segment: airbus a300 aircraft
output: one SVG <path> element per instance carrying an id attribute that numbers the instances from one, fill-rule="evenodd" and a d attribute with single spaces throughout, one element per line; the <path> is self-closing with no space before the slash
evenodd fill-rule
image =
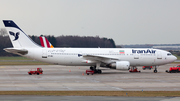
<path id="1" fill-rule="evenodd" d="M 50 63 L 58 65 L 77 66 L 90 66 L 90 70 L 91 69 L 98 73 L 102 73 L 99 67 L 103 67 L 108 68 L 120 70 L 127 70 L 131 67 L 142 66 L 154 66 L 155 68 L 154 72 L 156 73 L 157 72 L 157 68 L 156 66 L 162 65 L 176 61 L 174 60 L 178 59 L 169 52 L 162 50 L 157 49 L 129 48 L 44 48 L 38 45 L 29 38 L 13 21 L 9 20 L 3 20 L 4 24 L 7 29 L 9 33 L 9 36 L 13 46 L 13 48 L 5 48 L 4 50 L 8 52 L 20 55 L 28 58 L 35 59 L 39 61 Z"/>

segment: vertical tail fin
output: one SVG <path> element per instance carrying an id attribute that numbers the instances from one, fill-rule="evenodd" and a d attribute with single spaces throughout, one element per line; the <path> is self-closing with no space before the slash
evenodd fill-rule
<path id="1" fill-rule="evenodd" d="M 23 48 L 21 47 L 26 48 L 36 48 L 41 47 L 35 43 L 35 42 L 31 40 L 32 39 L 28 37 L 16 24 L 11 20 L 3 20 L 3 22 L 5 26 L 6 27 L 8 32 L 10 33 L 8 34 L 12 43 L 14 48 Z"/>
<path id="2" fill-rule="evenodd" d="M 54 48 L 52 44 L 48 41 L 46 37 L 42 36 L 38 37 L 40 38 L 41 46 L 47 48 Z"/>

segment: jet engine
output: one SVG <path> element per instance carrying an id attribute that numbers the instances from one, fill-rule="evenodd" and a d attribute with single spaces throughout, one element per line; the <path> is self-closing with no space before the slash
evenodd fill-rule
<path id="1" fill-rule="evenodd" d="M 118 61 L 114 63 L 109 64 L 111 65 L 109 66 L 113 69 L 125 70 L 129 70 L 130 62 L 128 61 Z"/>

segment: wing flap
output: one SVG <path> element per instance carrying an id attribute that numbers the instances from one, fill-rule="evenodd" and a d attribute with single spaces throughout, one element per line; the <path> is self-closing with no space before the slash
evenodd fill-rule
<path id="1" fill-rule="evenodd" d="M 119 60 L 119 58 L 113 57 L 104 56 L 98 55 L 81 55 L 84 57 L 88 57 L 97 58 L 108 59 L 115 60 Z"/>
<path id="2" fill-rule="evenodd" d="M 82 58 L 84 58 L 91 61 L 101 62 L 107 64 L 111 63 L 115 61 L 118 61 L 119 59 L 120 58 L 106 56 L 98 55 L 80 55 L 84 57 Z"/>

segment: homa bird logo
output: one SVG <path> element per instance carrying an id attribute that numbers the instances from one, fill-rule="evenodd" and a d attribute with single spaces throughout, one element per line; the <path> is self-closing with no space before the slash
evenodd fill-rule
<path id="1" fill-rule="evenodd" d="M 13 41 L 17 40 L 19 38 L 19 34 L 21 33 L 17 32 L 16 34 L 13 32 L 9 31 L 10 35 L 14 36 L 15 38 Z"/>

